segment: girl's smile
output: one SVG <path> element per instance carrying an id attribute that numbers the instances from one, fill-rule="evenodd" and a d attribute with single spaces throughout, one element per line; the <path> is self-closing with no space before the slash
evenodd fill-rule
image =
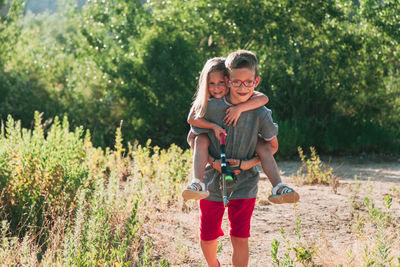
<path id="1" fill-rule="evenodd" d="M 227 87 L 224 79 L 224 75 L 223 72 L 219 71 L 215 71 L 208 74 L 208 90 L 211 96 L 215 98 L 221 98 L 225 96 L 227 91 Z"/>

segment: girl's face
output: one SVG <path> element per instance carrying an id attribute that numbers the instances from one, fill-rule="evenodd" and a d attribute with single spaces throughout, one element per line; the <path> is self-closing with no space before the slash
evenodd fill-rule
<path id="1" fill-rule="evenodd" d="M 210 95 L 215 98 L 221 98 L 226 95 L 227 91 L 227 87 L 224 78 L 223 72 L 219 71 L 215 71 L 208 74 L 208 90 Z"/>

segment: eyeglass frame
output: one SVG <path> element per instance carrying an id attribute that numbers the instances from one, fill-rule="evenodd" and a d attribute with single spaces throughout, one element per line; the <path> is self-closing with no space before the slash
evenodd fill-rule
<path id="1" fill-rule="evenodd" d="M 232 80 L 234 81 L 230 80 L 228 81 L 231 86 L 236 87 L 241 87 L 239 86 L 244 85 L 246 87 L 252 87 L 256 85 L 257 85 L 257 80 L 248 80 L 244 81 L 237 79 L 236 80 Z M 244 83 L 249 81 L 252 81 L 252 84 L 248 86 Z M 231 84 L 234 82 L 240 82 L 240 84 L 238 86 Z"/>

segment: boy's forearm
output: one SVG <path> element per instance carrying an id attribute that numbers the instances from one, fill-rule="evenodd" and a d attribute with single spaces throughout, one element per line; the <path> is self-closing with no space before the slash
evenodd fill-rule
<path id="1" fill-rule="evenodd" d="M 248 160 L 249 166 L 253 167 L 261 163 L 261 161 L 259 157 L 257 156 L 253 157 L 252 159 Z"/>
<path id="2" fill-rule="evenodd" d="M 257 156 L 256 156 L 251 159 L 242 161 L 241 166 L 242 170 L 247 170 L 252 168 L 257 165 L 261 162 L 259 157 Z"/>

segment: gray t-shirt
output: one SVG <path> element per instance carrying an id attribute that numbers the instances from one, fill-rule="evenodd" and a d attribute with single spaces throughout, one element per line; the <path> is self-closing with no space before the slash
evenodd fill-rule
<path id="1" fill-rule="evenodd" d="M 273 121 L 270 110 L 265 107 L 262 107 L 242 113 L 239 118 L 235 127 L 225 125 L 223 120 L 226 110 L 233 105 L 227 101 L 225 97 L 218 99 L 209 99 L 206 113 L 204 118 L 209 121 L 217 124 L 226 130 L 227 134 L 226 139 L 226 158 L 247 160 L 254 157 L 256 145 L 259 137 L 270 140 L 276 136 L 278 132 L 278 126 Z M 255 167 L 254 167 L 237 175 L 238 181 L 233 188 L 229 199 L 246 199 L 257 197 L 259 174 Z M 205 171 L 204 177 L 207 188 L 210 192 L 210 196 L 205 199 L 213 201 L 222 201 L 222 197 L 220 185 L 220 173 L 209 165 L 207 165 Z M 207 133 L 210 139 L 209 154 L 213 157 L 219 159 L 221 154 L 219 141 L 212 130 L 208 129 L 204 129 L 192 126 L 192 131 L 196 134 Z"/>

